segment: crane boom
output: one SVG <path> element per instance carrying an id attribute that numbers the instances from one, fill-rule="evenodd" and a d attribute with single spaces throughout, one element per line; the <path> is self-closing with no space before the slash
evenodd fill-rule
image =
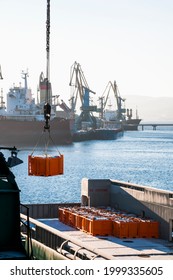
<path id="1" fill-rule="evenodd" d="M 95 94 L 95 92 L 90 89 L 88 84 L 81 67 L 79 63 L 75 62 L 71 67 L 70 76 L 70 81 L 69 85 L 72 86 L 74 86 L 75 89 L 73 93 L 73 97 L 75 98 L 75 106 L 77 101 L 78 95 L 79 95 L 82 106 L 86 103 L 86 95 L 88 95 L 88 92 L 91 93 Z M 89 107 L 89 99 L 87 102 Z"/>

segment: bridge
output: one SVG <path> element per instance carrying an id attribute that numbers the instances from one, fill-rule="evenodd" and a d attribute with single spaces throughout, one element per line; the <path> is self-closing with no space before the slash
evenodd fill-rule
<path id="1" fill-rule="evenodd" d="M 144 127 L 152 127 L 154 131 L 155 129 L 156 131 L 157 127 L 169 127 L 173 126 L 173 123 L 142 123 L 138 125 L 138 127 L 142 127 L 142 130 L 144 130 Z"/>

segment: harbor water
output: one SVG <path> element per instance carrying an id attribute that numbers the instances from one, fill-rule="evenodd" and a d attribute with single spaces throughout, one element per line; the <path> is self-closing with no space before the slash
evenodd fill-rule
<path id="1" fill-rule="evenodd" d="M 142 131 L 134 131 L 124 132 L 124 135 L 115 140 L 109 141 L 90 141 L 75 143 L 68 146 L 60 146 L 49 149 L 49 153 L 53 155 L 57 154 L 57 148 L 64 156 L 64 175 L 48 177 L 44 177 L 28 176 L 28 155 L 33 152 L 32 148 L 27 150 L 20 150 L 18 157 L 22 159 L 25 163 L 12 168 L 14 174 L 18 185 L 21 191 L 21 203 L 53 203 L 76 202 L 80 202 L 81 178 L 98 179 L 112 179 L 144 185 L 173 191 L 173 132 L 170 128 L 161 130 L 161 128 L 155 131 L 149 129 Z M 41 155 L 43 152 L 36 148 L 33 155 Z M 7 150 L 4 154 L 7 155 Z"/>

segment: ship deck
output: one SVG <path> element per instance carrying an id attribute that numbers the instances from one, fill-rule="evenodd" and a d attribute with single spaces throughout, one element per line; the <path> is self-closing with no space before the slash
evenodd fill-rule
<path id="1" fill-rule="evenodd" d="M 97 259 L 120 260 L 169 260 L 173 260 L 173 243 L 165 240 L 152 238 L 151 239 L 143 238 L 125 238 L 121 239 L 113 236 L 93 236 L 87 233 L 64 224 L 57 219 L 42 219 L 38 221 L 42 223 L 47 227 L 53 229 L 57 232 L 57 235 L 61 233 L 65 236 L 65 240 L 68 242 L 68 246 L 71 246 L 71 251 L 79 252 L 79 250 L 81 254 L 88 254 L 91 256 L 87 256 L 91 259 Z M 57 250 L 61 253 L 63 253 L 63 246 Z"/>

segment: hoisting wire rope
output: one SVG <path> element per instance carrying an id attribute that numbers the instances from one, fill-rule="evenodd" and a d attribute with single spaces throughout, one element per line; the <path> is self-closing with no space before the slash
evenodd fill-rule
<path id="1" fill-rule="evenodd" d="M 58 149 L 54 141 L 53 140 L 53 139 L 50 134 L 50 131 L 49 134 L 48 139 L 45 139 L 45 145 L 44 143 L 45 148 L 44 153 L 45 154 L 47 155 L 47 151 L 50 141 L 51 140 L 53 144 L 56 149 L 56 150 L 59 154 L 60 156 L 62 155 Z M 34 148 L 33 149 L 32 153 L 31 154 L 32 157 L 35 151 L 38 146 L 38 145 L 40 142 L 40 141 L 44 134 L 44 131 L 42 131 L 42 133 L 39 138 Z"/>
<path id="2" fill-rule="evenodd" d="M 45 147 L 45 150 L 46 152 L 50 141 L 51 140 L 53 144 L 56 148 L 56 149 L 60 156 L 61 156 L 61 154 L 56 145 L 55 146 L 55 142 L 54 142 L 52 137 L 51 136 L 49 132 L 49 137 L 47 143 L 47 147 Z"/>
<path id="3" fill-rule="evenodd" d="M 47 11 L 46 30 L 46 80 L 45 78 L 46 86 L 45 102 L 44 107 L 44 118 L 45 122 L 43 131 L 38 140 L 35 146 L 31 155 L 33 155 L 34 152 L 44 134 L 44 132 L 48 132 L 48 137 L 45 136 L 45 154 L 47 154 L 47 151 L 49 144 L 51 138 L 52 143 L 54 141 L 50 135 L 50 124 L 49 124 L 51 113 L 51 106 L 49 103 L 50 97 L 50 93 L 51 85 L 49 81 L 50 81 L 50 0 L 47 0 Z M 61 153 L 58 150 L 59 154 Z"/>
<path id="4" fill-rule="evenodd" d="M 39 143 L 41 138 L 42 138 L 44 131 L 42 131 L 42 133 L 39 138 L 37 142 L 32 151 L 31 155 L 32 157 L 34 153 L 36 148 L 37 148 L 37 147 Z"/>
<path id="5" fill-rule="evenodd" d="M 44 132 L 48 131 L 49 138 L 48 136 L 47 143 L 45 140 L 45 152 L 47 155 L 47 150 L 49 145 L 50 139 L 53 141 L 50 135 L 50 122 L 49 124 L 51 113 L 51 105 L 49 104 L 50 96 L 51 85 L 49 81 L 50 81 L 50 0 L 47 0 L 47 11 L 46 30 L 46 92 L 44 110 L 44 120 L 45 118 Z"/>
<path id="6" fill-rule="evenodd" d="M 46 86 L 45 94 L 44 115 L 45 124 L 44 122 L 44 128 L 40 137 L 38 141 L 33 150 L 32 154 L 28 156 L 28 175 L 39 176 L 49 176 L 60 175 L 64 174 L 64 158 L 62 154 L 57 150 L 60 156 L 49 156 L 47 153 L 48 147 L 51 140 L 53 144 L 54 144 L 53 140 L 50 134 L 50 124 L 51 108 L 52 102 L 49 103 L 50 97 L 52 97 L 52 94 L 50 92 L 51 88 L 50 77 L 50 45 L 49 47 L 50 39 L 50 0 L 47 0 L 47 9 L 46 32 L 46 77 L 44 80 L 44 86 Z M 44 141 L 45 139 L 44 156 L 33 156 L 34 151 L 43 135 L 45 136 Z"/>
<path id="7" fill-rule="evenodd" d="M 48 130 L 50 131 L 50 124 L 49 124 L 51 112 L 51 105 L 49 104 L 50 96 L 50 82 L 49 84 L 50 76 L 50 0 L 47 0 L 47 13 L 46 30 L 46 94 L 45 98 L 44 113 L 45 122 L 44 129 L 45 131 Z"/>
<path id="8" fill-rule="evenodd" d="M 47 155 L 47 149 L 49 145 L 50 139 L 54 145 L 56 145 L 55 144 L 50 134 L 50 124 L 49 124 L 51 113 L 51 105 L 49 104 L 50 96 L 51 85 L 49 81 L 50 81 L 50 0 L 47 0 L 47 12 L 46 31 L 46 52 L 47 56 L 46 71 L 46 80 L 47 84 L 46 89 L 46 102 L 44 106 L 44 116 L 45 120 L 44 131 L 48 130 L 49 136 L 46 144 L 45 145 L 45 152 Z M 57 148 L 56 148 L 59 154 L 61 155 L 61 154 Z"/>

